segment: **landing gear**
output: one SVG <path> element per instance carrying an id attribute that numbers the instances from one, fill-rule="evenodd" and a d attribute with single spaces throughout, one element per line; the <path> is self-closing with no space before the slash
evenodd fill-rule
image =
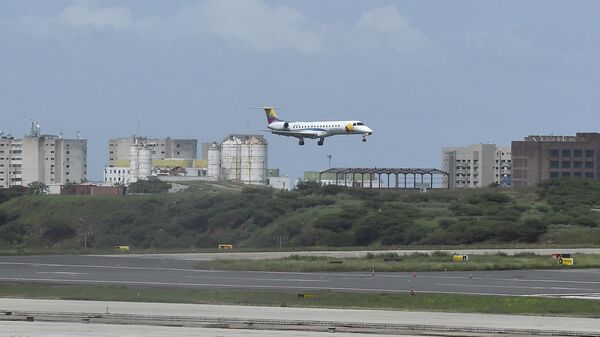
<path id="1" fill-rule="evenodd" d="M 367 141 L 366 136 L 363 136 L 362 141 L 362 142 L 366 142 Z"/>
<path id="2" fill-rule="evenodd" d="M 302 146 L 305 144 L 304 140 L 302 139 L 299 140 L 299 145 Z"/>
<path id="3" fill-rule="evenodd" d="M 322 146 L 324 143 L 324 138 L 322 138 L 318 141 L 317 145 L 318 143 L 318 146 Z"/>

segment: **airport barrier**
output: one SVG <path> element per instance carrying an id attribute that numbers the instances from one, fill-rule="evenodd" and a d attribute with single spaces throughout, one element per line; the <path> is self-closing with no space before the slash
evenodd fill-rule
<path id="1" fill-rule="evenodd" d="M 158 326 L 166 324 L 181 326 L 211 326 L 218 324 L 227 327 L 242 327 L 260 330 L 265 329 L 273 330 L 279 327 L 283 330 L 288 330 L 292 328 L 298 330 L 316 330 L 329 331 L 333 328 L 338 332 L 383 331 L 407 332 L 448 333 L 454 334 L 459 333 L 466 333 L 478 335 L 486 334 L 509 335 L 542 336 L 587 337 L 600 337 L 600 332 L 534 329 L 494 328 L 458 326 L 382 323 L 348 322 L 303 320 L 263 319 L 215 317 L 189 316 L 152 315 L 107 313 L 63 312 L 40 312 L 18 311 L 6 311 L 0 310 L 0 322 L 4 320 L 15 320 L 19 318 L 23 320 L 98 323 L 154 325 Z"/>
<path id="2" fill-rule="evenodd" d="M 468 261 L 468 256 L 466 255 L 453 255 L 453 261 L 458 262 L 464 261 Z"/>

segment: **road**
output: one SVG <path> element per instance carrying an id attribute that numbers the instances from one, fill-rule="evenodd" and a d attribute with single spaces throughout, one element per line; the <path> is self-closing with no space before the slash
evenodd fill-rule
<path id="1" fill-rule="evenodd" d="M 9 282 L 49 282 L 73 284 L 102 284 L 183 287 L 189 287 L 201 289 L 234 289 L 257 290 L 298 291 L 313 291 L 326 290 L 360 292 L 405 292 L 413 289 L 418 292 L 431 292 L 472 294 L 600 297 L 600 270 L 512 271 L 446 272 L 396 273 L 313 273 L 223 271 L 209 270 L 198 270 L 194 268 L 194 261 L 166 256 L 149 258 L 142 256 L 0 256 L 0 281 Z"/>
<path id="2" fill-rule="evenodd" d="M 384 325 L 388 324 L 421 327 L 421 331 L 426 331 L 428 326 L 430 332 L 439 331 L 443 328 L 452 328 L 458 331 L 464 331 L 480 329 L 510 332 L 521 330 L 548 331 L 580 331 L 581 335 L 596 336 L 600 330 L 600 320 L 588 318 L 546 317 L 510 315 L 473 314 L 371 310 L 265 307 L 188 304 L 142 303 L 82 301 L 11 299 L 0 299 L 0 310 L 33 312 L 40 313 L 47 312 L 103 314 L 146 315 L 153 317 L 160 315 L 187 318 L 199 317 L 212 318 L 241 319 L 245 321 L 262 320 L 272 320 L 302 322 L 326 322 L 321 331 L 330 326 L 343 327 L 345 323 L 358 324 Z M 67 326 L 78 336 L 117 336 L 139 335 L 150 336 L 164 336 L 165 329 L 158 327 L 146 329 L 141 325 L 154 323 L 141 321 L 139 325 L 123 327 L 118 326 L 114 327 L 128 333 L 120 334 L 108 329 L 106 334 L 93 334 L 97 326 L 85 324 Z M 0 336 L 5 336 L 9 329 L 16 329 L 8 336 L 15 336 L 19 330 L 24 335 L 47 336 L 58 329 L 44 323 L 17 323 L 0 321 Z M 245 329 L 243 334 L 235 330 L 214 330 L 212 336 L 272 336 L 264 330 L 257 334 Z M 285 336 L 321 336 L 321 333 L 307 332 L 285 332 Z M 190 331 L 183 328 L 171 328 L 174 336 L 188 336 Z M 203 329 L 196 329 L 199 336 L 212 335 Z M 40 330 L 47 327 L 50 331 Z"/>

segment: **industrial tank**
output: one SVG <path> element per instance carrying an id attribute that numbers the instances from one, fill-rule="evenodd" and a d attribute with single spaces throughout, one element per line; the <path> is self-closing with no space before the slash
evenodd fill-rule
<path id="1" fill-rule="evenodd" d="M 221 149 L 221 166 L 222 176 L 224 180 L 239 181 L 241 177 L 240 166 L 240 149 L 242 142 L 239 138 L 235 137 L 231 137 L 223 142 Z"/>
<path id="2" fill-rule="evenodd" d="M 241 171 L 241 182 L 246 184 L 261 185 L 266 185 L 267 179 L 267 144 L 265 138 L 252 137 L 245 140 L 241 147 L 240 159 Z"/>
<path id="3" fill-rule="evenodd" d="M 138 179 L 138 170 L 139 164 L 138 157 L 138 148 L 135 144 L 130 146 L 129 160 L 130 164 L 130 174 L 129 181 L 132 182 L 136 182 Z"/>
<path id="4" fill-rule="evenodd" d="M 152 172 L 152 151 L 150 147 L 142 145 L 139 149 L 138 153 L 139 155 L 138 163 L 139 167 L 139 179 L 147 179 L 151 176 Z"/>
<path id="5" fill-rule="evenodd" d="M 207 167 L 207 176 L 216 179 L 221 179 L 221 149 L 219 145 L 215 143 L 213 143 L 208 150 L 207 153 L 208 162 Z"/>

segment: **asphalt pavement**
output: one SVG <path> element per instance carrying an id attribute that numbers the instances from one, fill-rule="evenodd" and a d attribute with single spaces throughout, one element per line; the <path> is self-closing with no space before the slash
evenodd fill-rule
<path id="1" fill-rule="evenodd" d="M 198 270 L 194 268 L 195 260 L 174 258 L 167 255 L 159 256 L 116 256 L 8 256 L 0 257 L 0 282 L 43 282 L 73 284 L 101 284 L 182 287 L 222 290 L 231 289 L 291 291 L 314 291 L 325 290 L 359 292 L 406 292 L 412 289 L 418 292 L 501 295 L 567 296 L 578 297 L 600 297 L 600 270 L 558 270 L 446 272 L 395 273 L 310 273 Z"/>

